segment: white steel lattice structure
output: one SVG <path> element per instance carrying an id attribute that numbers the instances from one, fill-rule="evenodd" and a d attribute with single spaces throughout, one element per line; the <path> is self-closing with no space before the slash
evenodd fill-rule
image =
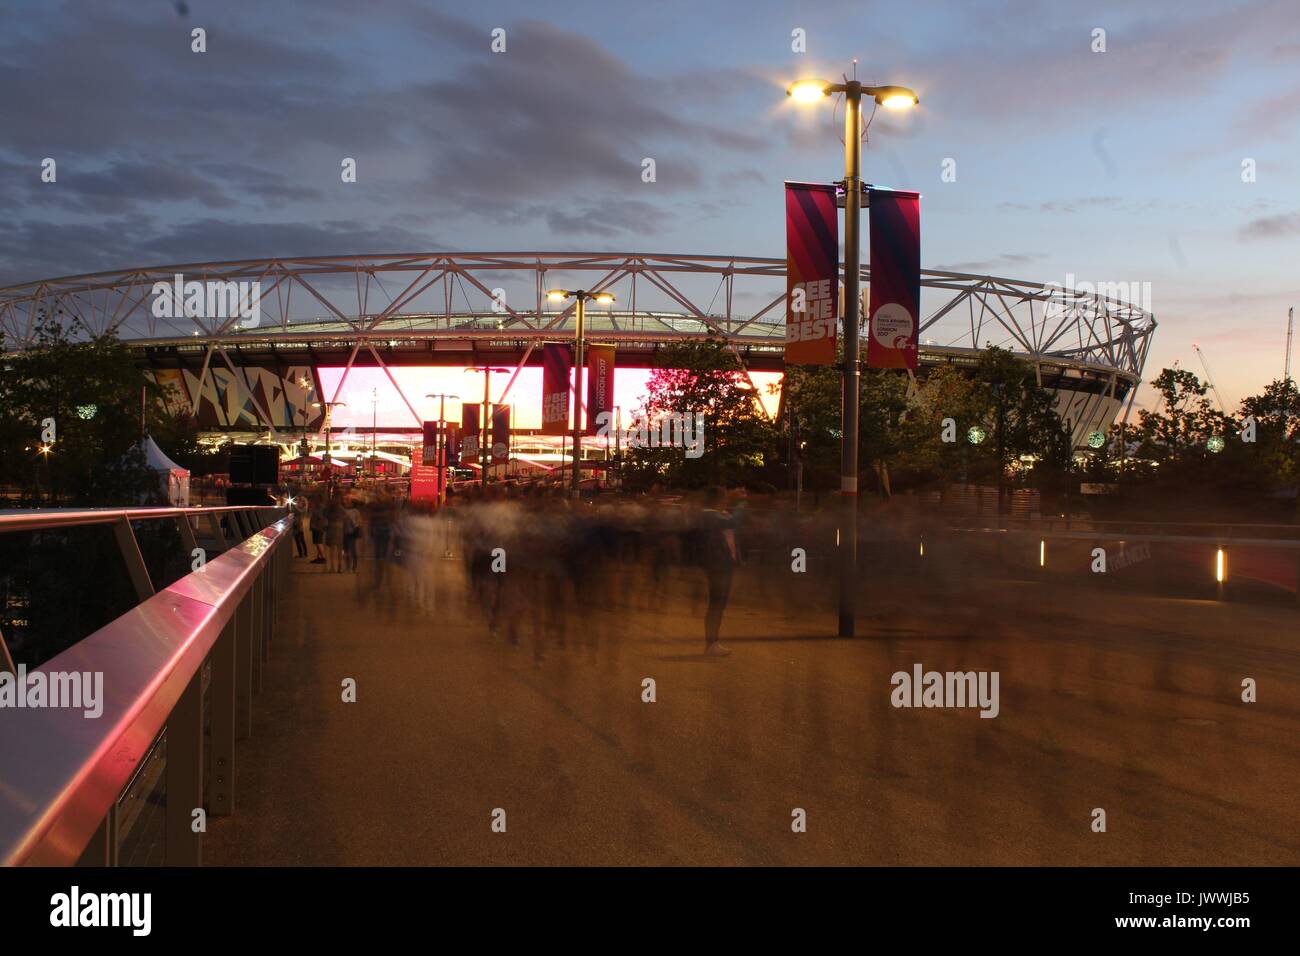
<path id="1" fill-rule="evenodd" d="M 385 366 L 458 343 L 473 354 L 513 348 L 522 367 L 540 342 L 572 338 L 573 308 L 548 310 L 545 290 L 562 285 L 616 294 L 614 310 L 587 312 L 588 338 L 648 351 L 667 341 L 711 335 L 725 339 L 750 367 L 779 368 L 784 344 L 785 259 L 630 253 L 537 252 L 445 253 L 279 258 L 171 265 L 40 280 L 0 289 L 0 328 L 6 350 L 30 347 L 39 317 L 79 318 L 93 334 L 112 330 L 141 351 L 195 356 L 201 363 L 200 390 L 210 367 L 223 364 L 233 373 L 271 352 L 282 362 L 295 352 L 330 350 L 348 363 Z M 1042 386 L 1056 390 L 1059 410 L 1073 425 L 1077 442 L 1114 418 L 1119 408 L 1136 393 L 1156 323 L 1152 314 L 1128 303 L 1036 282 L 928 270 L 922 273 L 921 365 L 969 363 L 986 344 L 1008 347 L 1034 364 Z M 172 317 L 157 314 L 155 283 L 172 284 L 181 281 L 259 284 L 261 313 L 254 319 L 201 314 Z M 863 266 L 864 287 L 870 282 L 870 267 Z"/>

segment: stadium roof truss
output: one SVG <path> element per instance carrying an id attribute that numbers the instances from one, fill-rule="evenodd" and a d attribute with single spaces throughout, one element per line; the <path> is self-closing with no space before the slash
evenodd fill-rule
<path id="1" fill-rule="evenodd" d="M 768 258 L 617 253 L 454 253 L 281 258 L 172 265 L 48 279 L 0 289 L 0 327 L 7 349 L 24 349 L 33 345 L 38 316 L 78 317 L 94 335 L 115 330 L 123 340 L 143 345 L 200 341 L 217 346 L 351 340 L 356 349 L 375 341 L 503 338 L 541 341 L 571 338 L 574 305 L 548 312 L 546 290 L 562 282 L 618 296 L 614 310 L 587 309 L 588 335 L 602 342 L 672 340 L 714 335 L 737 345 L 779 350 L 784 342 L 785 260 Z M 993 343 L 1033 357 L 1094 366 L 1139 380 L 1156 323 L 1152 315 L 1128 303 L 1033 282 L 951 272 L 923 271 L 921 340 L 925 346 L 976 350 Z M 260 314 L 255 323 L 238 315 L 159 315 L 154 307 L 156 282 L 171 286 L 177 278 L 205 283 L 258 283 Z M 863 266 L 864 285 L 870 282 L 870 267 Z"/>

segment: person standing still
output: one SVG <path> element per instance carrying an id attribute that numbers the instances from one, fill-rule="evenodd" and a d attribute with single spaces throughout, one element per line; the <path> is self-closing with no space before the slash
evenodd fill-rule
<path id="1" fill-rule="evenodd" d="M 735 569 L 738 559 L 735 528 L 743 519 L 743 513 L 732 515 L 721 510 L 726 498 L 720 488 L 712 488 L 706 493 L 705 507 L 700 516 L 700 525 L 702 533 L 702 561 L 708 584 L 708 605 L 705 617 L 706 655 L 724 657 L 731 652 L 720 644 L 720 627 L 729 598 Z"/>

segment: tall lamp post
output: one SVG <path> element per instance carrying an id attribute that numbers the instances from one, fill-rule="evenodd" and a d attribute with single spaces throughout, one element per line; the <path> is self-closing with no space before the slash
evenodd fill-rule
<path id="1" fill-rule="evenodd" d="M 324 402 L 317 401 L 312 403 L 312 407 L 317 408 L 322 408 L 325 410 L 324 425 L 326 436 L 326 447 L 324 457 L 324 461 L 328 466 L 330 462 L 331 440 L 331 425 L 333 409 L 337 407 L 346 407 L 347 403 L 342 401 Z"/>
<path id="2" fill-rule="evenodd" d="M 817 79 L 799 80 L 786 90 L 793 100 L 803 103 L 815 102 L 833 93 L 843 93 L 846 101 L 845 124 L 845 147 L 844 304 L 844 346 L 842 372 L 841 513 L 839 542 L 840 556 L 839 636 L 853 638 L 855 626 L 857 575 L 857 522 L 859 405 L 860 383 L 859 326 L 860 213 L 862 184 L 860 143 L 861 103 L 864 93 L 886 109 L 906 109 L 918 104 L 917 94 L 903 86 L 866 86 L 854 79 L 837 84 Z"/>
<path id="3" fill-rule="evenodd" d="M 612 293 L 598 291 L 553 289 L 547 292 L 548 301 L 561 302 L 571 298 L 575 300 L 576 322 L 575 326 L 574 383 L 573 471 L 572 478 L 572 493 L 576 498 L 580 493 L 581 446 L 582 426 L 582 387 L 584 360 L 585 330 L 585 304 L 589 299 L 606 306 L 616 300 Z"/>
<path id="4" fill-rule="evenodd" d="M 446 433 L 445 402 L 448 398 L 459 400 L 460 396 L 455 394 L 436 393 L 438 394 L 426 394 L 426 398 L 439 400 L 440 405 L 439 412 L 437 438 L 435 455 L 439 478 L 438 505 L 440 509 L 445 505 L 446 496 L 447 446 Z"/>
<path id="5" fill-rule="evenodd" d="M 495 373 L 509 373 L 511 369 L 484 366 L 480 367 L 468 367 L 466 371 L 482 371 L 484 375 L 484 395 L 482 416 L 480 422 L 480 441 L 481 487 L 486 489 L 490 464 L 491 446 L 488 440 L 491 408 L 490 401 L 490 374 Z"/>

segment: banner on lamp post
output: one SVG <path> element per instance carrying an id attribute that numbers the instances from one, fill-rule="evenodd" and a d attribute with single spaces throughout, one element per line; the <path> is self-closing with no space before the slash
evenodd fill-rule
<path id="1" fill-rule="evenodd" d="M 920 295 L 919 193 L 871 188 L 869 192 L 869 232 L 871 273 L 870 280 L 867 367 L 916 369 L 918 362 Z"/>
<path id="2" fill-rule="evenodd" d="M 595 435 L 598 430 L 598 418 L 603 412 L 607 416 L 605 420 L 612 423 L 614 400 L 615 348 L 611 345 L 588 345 L 587 350 L 587 384 L 586 420 L 585 435 Z"/>
<path id="3" fill-rule="evenodd" d="M 503 463 L 509 460 L 511 429 L 511 406 L 507 404 L 492 405 L 491 457 L 494 463 Z"/>
<path id="4" fill-rule="evenodd" d="M 480 407 L 476 404 L 464 403 L 462 407 L 462 452 L 465 459 L 470 462 L 477 462 L 480 457 L 481 430 L 479 421 L 480 417 Z"/>
<path id="5" fill-rule="evenodd" d="M 563 435 L 569 433 L 570 377 L 572 358 L 570 347 L 562 344 L 545 344 L 543 350 L 542 435 Z"/>
<path id="6" fill-rule="evenodd" d="M 422 444 L 413 449 L 412 460 L 410 497 L 412 501 L 436 500 L 439 492 L 438 479 L 439 481 L 436 453 L 436 439 L 438 422 L 422 422 Z"/>
<path id="7" fill-rule="evenodd" d="M 836 364 L 836 336 L 839 305 L 839 221 L 834 184 L 785 183 L 787 241 L 787 282 L 785 363 L 831 365 Z"/>
<path id="8" fill-rule="evenodd" d="M 444 425 L 445 431 L 445 443 L 444 447 L 445 465 L 449 468 L 460 465 L 460 447 L 461 425 L 447 421 Z"/>

